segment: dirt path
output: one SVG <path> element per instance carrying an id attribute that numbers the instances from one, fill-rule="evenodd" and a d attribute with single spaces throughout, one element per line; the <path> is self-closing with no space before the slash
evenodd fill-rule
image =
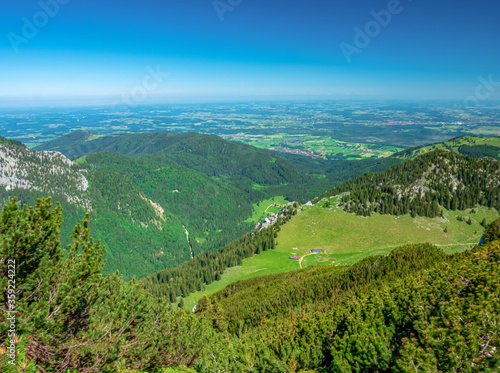
<path id="1" fill-rule="evenodd" d="M 252 272 L 255 272 L 253 273 L 260 271 L 268 269 L 266 268 L 261 268 L 263 269 L 258 269 Z"/>
<path id="2" fill-rule="evenodd" d="M 454 244 L 449 244 L 443 245 L 435 244 L 435 246 L 440 247 L 458 246 L 472 245 L 476 245 L 479 243 L 458 243 Z"/>
<path id="3" fill-rule="evenodd" d="M 269 205 L 266 209 L 265 212 L 266 213 L 268 213 L 268 209 L 271 207 L 274 207 L 274 204 Z"/>
<path id="4" fill-rule="evenodd" d="M 183 226 L 183 227 L 185 231 L 187 239 L 187 240 L 190 250 L 192 260 L 194 257 L 191 244 L 190 245 L 189 233 L 184 225 Z"/>
<path id="5" fill-rule="evenodd" d="M 307 254 L 301 257 L 299 261 L 299 265 L 302 270 L 302 264 L 301 264 L 303 259 L 307 256 L 312 255 L 314 254 L 310 253 L 308 254 Z"/>

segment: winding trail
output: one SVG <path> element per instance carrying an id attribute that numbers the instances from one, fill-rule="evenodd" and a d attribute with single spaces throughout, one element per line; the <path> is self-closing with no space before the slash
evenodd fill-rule
<path id="1" fill-rule="evenodd" d="M 299 265 L 302 270 L 302 264 L 301 264 L 303 259 L 307 256 L 311 255 L 315 255 L 312 253 L 308 253 L 310 254 L 307 254 L 301 257 L 299 261 Z"/>
<path id="2" fill-rule="evenodd" d="M 191 255 L 191 259 L 195 258 L 194 257 L 191 244 L 190 245 L 189 233 L 184 225 L 183 226 L 183 227 L 185 231 L 187 239 L 187 240 L 189 247 Z"/>
<path id="3" fill-rule="evenodd" d="M 266 208 L 265 213 L 269 213 L 268 210 L 269 208 L 274 207 L 275 204 L 272 204 L 270 205 Z"/>
<path id="4" fill-rule="evenodd" d="M 439 247 L 443 247 L 456 246 L 477 245 L 477 243 L 458 243 L 454 244 L 447 244 L 443 245 L 435 244 L 433 245 Z"/>

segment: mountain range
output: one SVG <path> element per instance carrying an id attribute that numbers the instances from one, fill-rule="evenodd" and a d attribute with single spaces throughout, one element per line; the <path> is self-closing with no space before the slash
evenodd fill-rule
<path id="1" fill-rule="evenodd" d="M 14 184 L 7 179 L 12 165 L 2 169 L 5 175 L 0 194 L 4 203 L 16 195 L 22 203 L 32 204 L 43 195 L 50 195 L 62 204 L 65 212 L 64 234 L 68 232 L 86 211 L 90 212 L 91 228 L 107 247 L 105 272 L 118 270 L 128 279 L 133 276 L 142 277 L 164 268 L 177 266 L 204 251 L 213 251 L 251 230 L 257 217 L 252 218 L 256 204 L 265 199 L 276 196 L 304 202 L 330 187 L 328 164 L 305 160 L 298 162 L 276 153 L 221 139 L 215 136 L 192 133 L 180 134 L 159 133 L 101 136 L 86 132 L 75 132 L 30 151 L 23 146 L 5 141 L 0 145 L 11 159 L 17 159 L 23 164 L 17 168 L 28 174 L 17 179 L 30 179 L 29 185 Z M 74 157 L 73 162 L 65 157 Z"/>
<path id="2" fill-rule="evenodd" d="M 340 183 L 370 171 L 380 171 L 437 147 L 420 148 L 400 153 L 386 159 L 355 161 L 326 161 L 264 150 L 212 136 L 194 133 L 161 133 L 102 135 L 86 131 L 77 131 L 29 150 L 19 142 L 3 139 L 0 143 L 4 156 L 0 192 L 0 197 L 4 203 L 16 195 L 22 203 L 33 204 L 40 196 L 49 195 L 62 204 L 65 212 L 65 222 L 61 230 L 67 234 L 86 211 L 90 212 L 92 229 L 107 247 L 105 271 L 109 273 L 118 270 L 128 279 L 135 275 L 140 278 L 165 268 L 174 267 L 205 251 L 214 251 L 250 231 L 260 216 L 253 216 L 258 202 L 279 195 L 289 200 L 304 203 Z M 461 145 L 485 147 L 485 141 L 477 137 L 458 138 Z M 486 146 L 495 147 L 496 138 L 491 138 Z"/>
<path id="3" fill-rule="evenodd" d="M 458 147 L 438 144 L 399 153 L 385 160 L 343 164 L 288 157 L 200 134 L 155 134 L 106 136 L 91 135 L 84 140 L 77 134 L 75 149 L 87 149 L 85 153 L 74 153 L 73 161 L 54 148 L 31 151 L 18 142 L 0 138 L 0 195 L 5 205 L 0 214 L 0 256 L 19 266 L 16 275 L 17 346 L 23 371 L 232 372 L 308 372 L 313 373 L 364 371 L 494 371 L 498 367 L 500 318 L 498 277 L 500 260 L 499 163 L 484 144 L 469 145 L 464 156 L 463 139 Z M 255 227 L 254 220 L 259 202 L 278 195 L 291 201 L 274 207 L 272 218 Z M 480 245 L 466 241 L 433 245 L 415 239 L 435 240 L 439 232 L 439 242 L 482 237 Z M 7 260 L 0 260 L 0 282 L 6 289 L 9 281 Z M 193 311 L 184 309 L 184 303 L 194 291 L 202 292 Z M 0 370 L 11 370 L 3 348 L 0 352 Z M 0 305 L 6 309 L 10 303 L 7 293 L 0 294 Z M 226 275 L 232 280 L 228 287 L 209 288 L 223 283 Z M 6 336 L 8 322 L 1 322 L 0 333 Z M 367 238 L 360 227 L 374 226 Z M 390 247 L 389 239 L 408 243 Z M 341 248 L 336 240 L 343 240 L 349 247 Z M 370 250 L 375 243 L 385 250 Z M 144 279 L 126 281 L 135 275 Z M 339 173 L 328 172 L 339 165 Z"/>

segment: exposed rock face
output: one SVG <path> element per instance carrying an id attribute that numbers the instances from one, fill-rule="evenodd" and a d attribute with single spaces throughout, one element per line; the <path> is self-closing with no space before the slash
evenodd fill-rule
<path id="1" fill-rule="evenodd" d="M 5 145 L 0 145 L 0 188 L 10 191 L 18 188 L 23 189 L 40 191 L 47 195 L 56 195 L 64 198 L 69 202 L 82 207 L 88 211 L 92 209 L 91 203 L 87 194 L 89 183 L 84 174 L 85 170 L 80 170 L 70 160 L 60 153 L 53 151 L 31 152 L 25 148 Z"/>

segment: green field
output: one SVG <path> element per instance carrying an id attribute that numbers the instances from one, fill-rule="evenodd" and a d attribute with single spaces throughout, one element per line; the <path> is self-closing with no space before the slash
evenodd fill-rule
<path id="1" fill-rule="evenodd" d="M 289 202 L 282 196 L 277 196 L 270 199 L 263 200 L 258 203 L 253 203 L 253 213 L 252 217 L 248 218 L 246 222 L 256 223 L 267 217 L 273 213 L 277 213 L 281 211 L 281 206 Z"/>
<path id="2" fill-rule="evenodd" d="M 272 149 L 283 152 L 301 154 L 312 152 L 308 155 L 334 157 L 341 153 L 347 159 L 388 157 L 394 153 L 402 150 L 404 148 L 388 145 L 384 145 L 369 143 L 365 143 L 342 141 L 334 138 L 322 136 L 316 136 L 308 134 L 289 134 L 282 132 L 280 134 L 268 135 L 241 133 L 242 134 L 224 136 L 227 138 L 261 148 Z"/>
<path id="3" fill-rule="evenodd" d="M 205 291 L 192 293 L 184 299 L 185 308 L 191 310 L 200 298 L 205 294 L 210 295 L 224 288 L 228 285 L 234 282 L 245 279 L 261 275 L 267 275 L 275 273 L 281 273 L 299 269 L 299 261 L 288 260 L 291 254 L 287 251 L 281 250 L 277 249 L 263 252 L 250 258 L 243 259 L 243 264 L 237 267 L 233 267 L 226 269 L 222 276 L 220 281 L 213 282 L 209 285 L 205 285 Z"/>
<path id="4" fill-rule="evenodd" d="M 484 228 L 479 224 L 484 217 L 489 222 L 498 217 L 498 211 L 484 207 L 476 208 L 476 212 L 466 211 L 445 211 L 444 218 L 436 218 L 418 217 L 413 219 L 408 215 L 399 217 L 375 214 L 370 217 L 363 217 L 347 213 L 335 207 L 325 209 L 323 201 L 314 206 L 305 209 L 282 227 L 277 240 L 278 245 L 275 250 L 265 252 L 243 260 L 243 265 L 226 269 L 220 280 L 205 287 L 205 292 L 197 292 L 184 299 L 186 309 L 191 310 L 203 294 L 210 295 L 237 281 L 255 276 L 286 272 L 311 265 L 350 265 L 370 255 L 379 254 L 385 255 L 394 248 L 410 243 L 419 243 L 428 242 L 438 246 L 448 253 L 465 250 L 478 243 Z M 456 216 L 471 217 L 473 223 L 469 225 L 464 221 L 457 221 Z M 293 255 L 304 257 L 301 263 L 288 258 Z M 311 249 L 322 249 L 324 254 L 310 254 Z"/>
<path id="5" fill-rule="evenodd" d="M 86 154 L 85 156 L 83 156 L 75 160 L 74 163 L 78 165 L 82 165 L 85 164 L 86 160 L 86 156 L 87 158 Z"/>
<path id="6" fill-rule="evenodd" d="M 335 208 L 329 209 L 315 206 L 303 212 L 283 226 L 278 238 L 279 250 L 290 250 L 295 246 L 302 255 L 309 253 L 311 249 L 323 249 L 325 254 L 308 255 L 302 262 L 302 266 L 318 264 L 329 264 L 333 261 L 337 264 L 352 264 L 369 255 L 378 254 L 385 254 L 394 248 L 410 243 L 428 242 L 441 247 L 447 252 L 452 252 L 466 249 L 479 242 L 483 229 L 480 223 L 484 217 L 488 222 L 493 220 L 499 215 L 495 210 L 479 207 L 473 215 L 470 211 L 445 211 L 444 218 L 434 218 L 418 217 L 414 219 L 409 215 L 399 217 L 375 214 L 370 217 L 363 217 L 347 213 Z M 465 221 L 459 222 L 455 216 L 471 217 L 473 223 L 469 226 Z M 443 232 L 446 227 L 448 232 Z"/>

